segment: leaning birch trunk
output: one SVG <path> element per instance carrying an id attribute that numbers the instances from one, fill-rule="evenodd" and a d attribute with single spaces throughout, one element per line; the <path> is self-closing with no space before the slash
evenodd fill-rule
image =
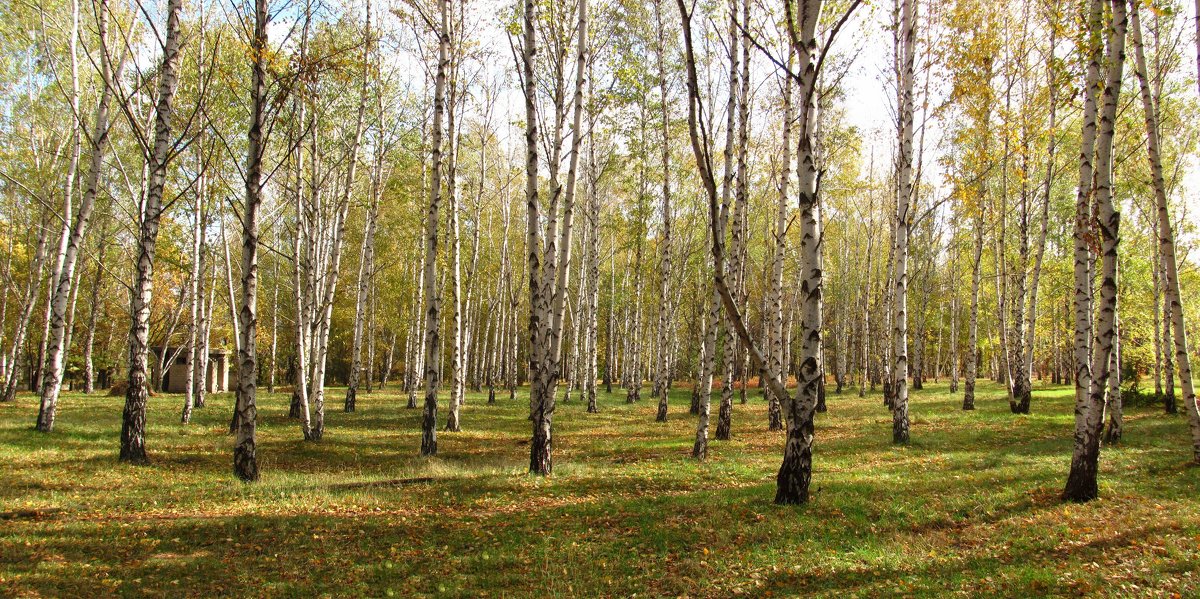
<path id="1" fill-rule="evenodd" d="M 148 344 L 154 264 L 158 232 L 163 210 L 163 198 L 168 158 L 172 147 L 173 100 L 177 85 L 180 42 L 180 15 L 183 0 L 168 0 L 162 64 L 160 68 L 153 145 L 147 157 L 148 182 L 138 235 L 138 245 L 131 308 L 131 323 L 129 337 L 129 353 L 128 384 L 123 412 L 119 459 L 124 462 L 143 464 L 148 462 L 145 446 L 146 411 L 148 394 Z"/>
<path id="2" fill-rule="evenodd" d="M 899 164 L 896 218 L 896 253 L 895 257 L 893 338 L 895 363 L 894 368 L 893 443 L 909 443 L 908 395 L 907 380 L 908 365 L 907 330 L 908 243 L 911 217 L 909 213 L 915 196 L 912 182 L 913 158 L 913 129 L 914 93 L 913 86 L 916 36 L 916 0 L 900 0 L 901 37 L 900 41 L 901 55 L 899 93 Z"/>
<path id="3" fill-rule="evenodd" d="M 220 227 L 222 250 L 226 283 L 227 300 L 232 328 L 240 331 L 238 302 L 236 298 L 229 240 L 226 234 L 225 225 L 225 218 L 220 218 Z M 240 353 L 240 336 L 234 335 L 234 353 Z"/>
<path id="4" fill-rule="evenodd" d="M 1148 142 L 1147 147 L 1155 193 L 1160 257 L 1165 273 L 1163 284 L 1169 310 L 1175 349 L 1175 360 L 1178 365 L 1184 405 L 1190 428 L 1194 463 L 1200 463 L 1200 410 L 1198 406 L 1190 366 L 1190 357 L 1178 269 L 1173 230 L 1171 222 L 1161 161 L 1157 104 L 1150 91 L 1146 68 L 1136 1 L 1131 14 L 1136 69 L 1140 85 L 1146 124 Z M 1198 66 L 1200 66 L 1200 41 L 1198 41 Z"/>
<path id="5" fill-rule="evenodd" d="M 72 276 L 63 277 L 75 237 L 72 222 L 75 187 L 81 153 L 83 121 L 80 110 L 79 67 L 78 53 L 80 14 L 78 0 L 71 0 L 72 19 L 68 43 L 71 85 L 69 107 L 72 119 L 69 161 L 66 171 L 59 243 L 55 253 L 55 259 L 48 283 L 43 332 L 30 388 L 41 395 L 40 407 L 35 430 L 47 432 L 52 429 L 54 410 L 59 392 L 58 373 L 48 353 L 52 348 L 57 355 L 54 359 L 61 365 L 66 350 L 63 346 L 65 316 L 72 286 Z M 44 387 L 43 382 L 52 380 L 50 388 Z M 73 249 L 76 256 L 79 248 L 77 240 Z M 59 294 L 60 288 L 66 292 Z M 56 372 L 47 373 L 48 369 Z"/>
<path id="6" fill-rule="evenodd" d="M 799 58 L 800 73 L 799 90 L 801 99 L 798 186 L 801 216 L 801 254 L 803 273 L 801 281 L 802 311 L 802 362 L 798 376 L 798 397 L 794 400 L 789 396 L 780 372 L 773 369 L 753 340 L 724 276 L 724 228 L 728 218 L 728 206 L 721 207 L 706 134 L 703 140 L 699 129 L 697 113 L 702 108 L 692 40 L 691 18 L 684 0 L 677 0 L 682 22 L 688 95 L 688 127 L 691 144 L 708 202 L 710 238 L 714 269 L 713 284 L 726 313 L 774 392 L 783 399 L 788 417 L 788 434 L 784 457 L 777 479 L 776 504 L 804 503 L 808 498 L 808 485 L 811 478 L 811 457 L 813 422 L 820 373 L 821 295 L 821 273 L 813 265 L 819 264 L 820 238 L 819 224 L 815 216 L 817 194 L 813 131 L 815 123 L 815 91 L 819 64 L 814 55 L 817 45 L 815 37 L 821 4 L 820 0 L 806 0 L 802 8 L 799 31 L 790 45 Z"/>
<path id="7" fill-rule="evenodd" d="M 1071 468 L 1063 493 L 1064 500 L 1083 502 L 1098 497 L 1097 477 L 1100 437 L 1102 432 L 1104 403 L 1113 343 L 1117 293 L 1115 277 L 1120 216 L 1112 201 L 1112 165 L 1114 129 L 1125 55 L 1126 8 L 1124 0 L 1112 2 L 1112 24 L 1109 30 L 1107 76 L 1103 89 L 1102 108 L 1097 112 L 1095 106 L 1094 85 L 1090 85 L 1084 108 L 1084 149 L 1081 153 L 1080 190 L 1075 236 L 1076 250 L 1076 425 Z M 1094 237 L 1093 223 L 1098 229 L 1102 272 L 1094 337 L 1090 320 L 1092 304 L 1088 263 L 1088 239 Z M 1089 22 L 1090 59 L 1087 74 L 1088 83 L 1099 81 L 1100 52 L 1100 2 L 1093 0 Z M 1093 179 L 1096 211 L 1095 218 L 1088 218 L 1087 202 Z M 1093 138 L 1095 149 L 1095 176 L 1091 176 L 1091 153 L 1087 149 Z"/>
<path id="8" fill-rule="evenodd" d="M 259 232 L 258 215 L 262 202 L 263 175 L 262 166 L 265 150 L 264 129 L 266 94 L 266 63 L 268 15 L 267 0 L 256 0 L 254 33 L 251 42 L 252 69 L 251 92 L 251 120 L 247 138 L 246 199 L 242 220 L 241 295 L 239 313 L 239 362 L 235 399 L 236 437 L 233 455 L 234 474 L 243 481 L 256 481 L 259 476 L 256 452 L 257 317 L 258 259 Z"/>
<path id="9" fill-rule="evenodd" d="M 110 86 L 105 83 L 93 119 L 93 131 L 91 135 L 92 150 L 87 179 L 78 210 L 69 229 L 69 234 L 62 258 L 62 265 L 50 300 L 52 311 L 45 363 L 46 367 L 41 394 L 41 401 L 36 429 L 47 433 L 52 430 L 61 386 L 66 353 L 70 345 L 63 342 L 67 336 L 68 302 L 76 290 L 73 286 L 77 261 L 89 227 L 99 186 L 99 181 L 109 137 L 109 112 L 112 96 Z M 108 82 L 121 77 L 124 60 L 117 64 L 115 78 L 106 52 L 101 53 L 101 76 L 103 81 Z M 107 44 L 107 4 L 102 1 L 97 20 L 100 44 Z M 78 20 L 78 6 L 76 2 L 73 11 Z M 68 186 L 68 196 L 72 193 Z"/>
<path id="10" fill-rule="evenodd" d="M 446 80 L 449 63 L 450 27 L 449 22 L 450 0 L 439 0 L 440 20 L 439 43 L 434 100 L 434 113 L 431 134 L 431 156 L 432 160 L 429 204 L 426 222 L 425 256 L 422 281 L 422 288 L 428 304 L 425 308 L 424 369 L 425 395 L 422 422 L 422 436 L 420 456 L 432 456 L 437 454 L 436 423 L 441 362 L 440 313 L 440 292 L 437 287 L 436 267 L 438 247 L 439 210 L 442 184 L 442 121 L 445 110 Z"/>

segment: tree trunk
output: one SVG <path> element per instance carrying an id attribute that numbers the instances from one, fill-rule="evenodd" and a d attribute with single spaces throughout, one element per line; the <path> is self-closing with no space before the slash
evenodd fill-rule
<path id="1" fill-rule="evenodd" d="M 734 189 L 736 173 L 734 160 L 738 142 L 742 141 L 737 119 L 741 114 L 739 101 L 741 97 L 738 46 L 741 36 L 738 31 L 738 13 L 736 0 L 730 0 L 729 53 L 730 59 L 729 82 L 729 94 L 726 107 L 726 141 L 724 151 L 724 167 L 721 191 L 722 212 L 728 212 Z M 732 333 L 734 326 L 731 320 L 734 316 L 725 311 L 726 330 L 731 332 L 725 336 L 722 357 L 722 390 L 716 430 L 716 440 L 726 440 L 730 438 L 733 386 L 737 356 L 736 338 Z M 736 295 L 738 291 L 739 260 L 742 254 L 740 243 L 742 238 L 739 218 L 742 198 L 739 194 L 734 200 L 737 204 L 734 209 L 730 248 L 731 260 L 726 274 L 730 279 L 731 292 Z M 727 223 L 723 222 L 719 234 L 722 238 L 712 240 L 724 244 L 725 227 Z"/>
<path id="2" fill-rule="evenodd" d="M 1117 0 L 1112 3 L 1112 25 L 1109 30 L 1107 76 L 1103 91 L 1102 109 L 1098 113 L 1098 134 L 1095 89 L 1098 79 L 1102 46 L 1100 42 L 1100 3 L 1093 0 L 1089 20 L 1089 48 L 1091 55 L 1087 72 L 1088 89 L 1085 95 L 1083 144 L 1080 173 L 1080 193 L 1075 234 L 1076 252 L 1076 425 L 1071 468 L 1063 494 L 1065 500 L 1082 502 L 1098 497 L 1097 477 L 1100 436 L 1102 431 L 1104 402 L 1115 330 L 1116 302 L 1116 266 L 1119 218 L 1113 204 L 1111 178 L 1114 128 L 1125 55 L 1125 1 Z M 1088 237 L 1093 236 L 1092 224 L 1099 228 L 1102 269 L 1098 314 L 1092 336 Z M 1091 220 L 1087 204 L 1093 184 L 1090 146 L 1094 137 L 1095 167 L 1094 189 L 1096 216 Z M 1089 357 L 1088 339 L 1092 345 Z"/>
<path id="3" fill-rule="evenodd" d="M 66 239 L 57 280 L 53 285 L 54 292 L 49 301 L 52 309 L 45 374 L 41 391 L 41 402 L 36 429 L 47 433 L 52 430 L 61 387 L 66 354 L 69 350 L 68 301 L 78 291 L 73 286 L 78 257 L 91 221 L 110 130 L 109 113 L 112 96 L 109 82 L 120 78 L 124 64 L 123 58 L 117 66 L 115 76 L 111 71 L 112 67 L 106 51 L 101 53 L 101 78 L 105 83 L 93 119 L 93 131 L 90 137 L 92 146 L 91 158 L 85 186 L 78 210 L 70 226 L 63 229 Z M 103 0 L 97 11 L 97 23 L 100 44 L 107 44 L 107 3 Z M 78 26 L 78 2 L 72 1 L 75 21 L 72 48 L 73 55 Z M 78 110 L 77 76 L 73 76 L 76 88 L 74 101 Z M 68 202 L 72 193 L 69 181 L 67 194 Z M 78 147 L 72 160 L 77 162 Z"/>
<path id="4" fill-rule="evenodd" d="M 181 413 L 181 423 L 189 424 L 195 402 L 195 389 L 198 378 L 201 385 L 206 383 L 205 373 L 198 373 L 196 369 L 197 363 L 196 357 L 201 330 L 201 316 L 204 302 L 203 267 L 202 256 L 206 226 L 204 210 L 205 188 L 202 174 L 197 184 L 194 208 L 191 271 L 190 324 L 186 376 L 184 395 L 184 403 Z M 198 162 L 203 162 L 198 152 Z"/>
<path id="5" fill-rule="evenodd" d="M 1131 14 L 1136 70 L 1141 87 L 1148 142 L 1147 146 L 1156 200 L 1160 259 L 1165 271 L 1164 284 L 1166 301 L 1168 302 L 1175 349 L 1175 360 L 1178 365 L 1185 410 L 1190 426 L 1194 463 L 1200 463 L 1200 408 L 1197 403 L 1190 366 L 1190 358 L 1174 239 L 1160 155 L 1158 108 L 1149 89 L 1136 2 Z M 1197 40 L 1198 62 L 1200 67 L 1200 40 Z M 1115 235 L 1117 217 L 1113 216 L 1113 234 Z M 1200 31 L 1200 20 L 1196 24 Z"/>
<path id="6" fill-rule="evenodd" d="M 661 11 L 661 0 L 655 0 L 654 8 L 656 31 L 656 52 L 660 91 L 661 163 L 663 173 L 662 188 L 662 213 L 661 236 L 659 241 L 660 261 L 660 296 L 657 341 L 658 354 L 654 387 L 660 398 L 656 418 L 656 422 L 666 422 L 668 409 L 668 392 L 671 385 L 669 368 L 670 360 L 670 339 L 672 304 L 671 230 L 673 214 L 671 204 L 670 173 L 670 133 L 669 129 L 667 75 L 665 64 L 666 40 Z"/>
<path id="7" fill-rule="evenodd" d="M 439 211 L 442 189 L 442 123 L 445 110 L 446 80 L 449 66 L 450 28 L 450 0 L 439 0 L 440 26 L 438 33 L 439 44 L 434 99 L 434 113 L 431 131 L 431 164 L 430 199 L 426 222 L 426 244 L 422 286 L 428 304 L 425 308 L 425 367 L 424 371 L 425 395 L 422 419 L 422 437 L 420 456 L 432 456 L 437 454 L 436 424 L 441 365 L 440 315 L 441 304 L 440 291 L 437 286 L 436 269 L 438 246 Z"/>
<path id="8" fill-rule="evenodd" d="M 160 68 L 153 145 L 147 157 L 147 168 L 149 176 L 139 230 L 131 312 L 132 316 L 129 338 L 129 360 L 128 383 L 123 414 L 119 457 L 121 461 L 137 464 L 148 463 L 145 446 L 146 405 L 149 390 L 147 384 L 148 339 L 154 264 L 159 226 L 163 210 L 163 199 L 167 162 L 172 146 L 173 101 L 178 81 L 181 0 L 168 0 L 162 64 Z"/>
<path id="9" fill-rule="evenodd" d="M 907 271 L 910 218 L 909 212 L 916 194 L 912 182 L 913 156 L 913 114 L 914 94 L 913 87 L 916 33 L 916 0 L 901 0 L 899 45 L 901 50 L 899 97 L 899 171 L 896 222 L 896 259 L 894 281 L 894 350 L 895 354 L 893 420 L 893 442 L 903 444 L 909 441 L 908 397 L 907 380 L 908 362 L 907 339 Z"/>
<path id="10" fill-rule="evenodd" d="M 372 171 L 370 204 L 366 216 L 366 225 L 360 255 L 357 289 L 357 297 L 352 348 L 352 361 L 344 404 L 344 412 L 354 412 L 356 408 L 356 398 L 363 371 L 362 357 L 363 331 L 371 280 L 374 274 L 375 234 L 378 214 L 380 186 L 380 157 L 377 157 Z M 370 385 L 370 373 L 368 364 L 368 389 Z M 381 153 L 383 149 L 377 148 L 376 152 Z M 363 101 L 367 98 L 364 92 Z"/>
<path id="11" fill-rule="evenodd" d="M 768 311 L 765 317 L 769 325 L 769 338 L 772 366 L 776 371 L 783 372 L 784 365 L 783 286 L 784 264 L 786 256 L 789 200 L 789 185 L 791 177 L 791 132 L 794 115 L 792 99 L 792 85 L 790 80 L 785 79 L 783 83 L 783 121 L 781 125 L 781 170 L 779 175 L 778 194 L 773 234 L 774 250 L 772 258 L 770 284 L 767 303 Z M 768 425 L 770 431 L 784 431 L 780 397 L 764 387 L 768 402 Z M 794 55 L 789 48 L 788 59 L 789 66 L 794 63 Z"/>
<path id="12" fill-rule="evenodd" d="M 256 481 L 259 476 L 256 452 L 257 304 L 258 247 L 259 243 L 258 215 L 262 202 L 263 173 L 262 165 L 265 148 L 266 63 L 268 15 L 267 0 L 255 0 L 255 31 L 251 42 L 252 79 L 251 84 L 251 119 L 248 134 L 246 178 L 246 199 L 242 223 L 241 297 L 239 313 L 239 362 L 235 400 L 237 426 L 233 457 L 235 476 L 244 481 Z"/>
<path id="13" fill-rule="evenodd" d="M 95 273 L 92 284 L 88 323 L 85 334 L 83 357 L 83 364 L 84 394 L 90 394 L 94 392 L 95 375 L 94 358 L 95 334 L 99 313 L 102 309 L 100 297 L 100 292 L 103 286 L 103 274 L 104 263 L 109 243 L 107 226 L 102 226 L 98 238 L 99 249 L 97 253 Z"/>

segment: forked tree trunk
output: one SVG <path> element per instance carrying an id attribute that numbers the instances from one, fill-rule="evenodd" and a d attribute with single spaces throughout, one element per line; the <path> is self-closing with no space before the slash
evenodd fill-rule
<path id="1" fill-rule="evenodd" d="M 580 151 L 582 146 L 582 120 L 587 82 L 585 68 L 589 58 L 588 35 L 588 2 L 581 0 L 578 5 L 577 46 L 570 158 L 563 204 L 561 230 L 558 221 L 559 188 L 555 188 L 548 206 L 545 244 L 542 248 L 540 229 L 540 210 L 537 186 L 537 138 L 536 88 L 533 75 L 536 46 L 536 10 L 534 0 L 525 0 L 522 62 L 525 84 L 527 161 L 526 165 L 527 245 L 530 285 L 530 366 L 533 433 L 530 445 L 530 474 L 549 475 L 552 471 L 552 418 L 555 407 L 555 390 L 561 368 L 563 320 L 570 281 L 574 200 Z M 565 109 L 560 94 L 556 94 L 556 111 L 560 113 Z M 552 169 L 551 181 L 557 181 L 556 169 Z"/>
<path id="2" fill-rule="evenodd" d="M 1087 71 L 1088 92 L 1085 98 L 1080 176 L 1080 197 L 1078 203 L 1075 235 L 1076 307 L 1076 423 L 1071 469 L 1062 495 L 1065 500 L 1082 502 L 1098 497 L 1097 477 L 1100 437 L 1102 432 L 1104 401 L 1108 379 L 1116 313 L 1116 267 L 1119 221 L 1112 199 L 1112 163 L 1114 130 L 1125 56 L 1126 9 L 1124 0 L 1112 1 L 1112 23 L 1109 31 L 1106 81 L 1103 90 L 1102 108 L 1097 112 L 1094 87 L 1099 80 L 1100 56 L 1104 46 L 1100 41 L 1102 11 L 1099 0 L 1093 0 L 1090 9 L 1088 34 L 1090 58 Z M 1088 238 L 1094 235 L 1093 223 L 1098 226 L 1102 272 L 1098 308 L 1093 337 L 1091 318 L 1092 304 Z M 1096 213 L 1093 219 L 1086 204 L 1094 190 Z M 1094 188 L 1089 147 L 1094 143 L 1095 161 Z"/>
<path id="3" fill-rule="evenodd" d="M 802 351 L 798 379 L 797 399 L 789 398 L 781 373 L 773 369 L 761 350 L 754 343 L 738 308 L 738 304 L 724 278 L 724 228 L 728 218 L 728 205 L 719 206 L 719 197 L 707 140 L 702 140 L 697 117 L 701 100 L 692 41 L 691 16 L 684 0 L 677 0 L 683 27 L 689 101 L 688 120 L 690 140 L 708 201 L 715 288 L 726 313 L 774 392 L 783 399 L 788 419 L 788 429 L 783 462 L 777 477 L 776 504 L 806 503 L 811 475 L 813 420 L 820 376 L 821 299 L 820 246 L 820 228 L 816 210 L 818 201 L 814 138 L 815 118 L 815 95 L 819 61 L 817 56 L 816 27 L 820 17 L 821 0 L 805 0 L 800 8 L 800 20 L 790 44 L 798 59 L 800 106 L 798 153 L 798 190 L 800 211 L 801 269 L 800 295 Z M 790 2 L 787 18 L 792 19 Z"/>

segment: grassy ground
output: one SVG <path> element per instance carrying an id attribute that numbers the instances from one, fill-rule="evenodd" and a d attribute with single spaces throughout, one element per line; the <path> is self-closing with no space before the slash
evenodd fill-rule
<path id="1" fill-rule="evenodd" d="M 673 396 L 669 424 L 654 424 L 654 402 L 625 405 L 622 396 L 601 396 L 602 413 L 587 415 L 578 400 L 560 406 L 556 417 L 555 474 L 547 480 L 526 475 L 529 430 L 524 397 L 487 407 L 482 396 L 469 394 L 461 433 L 439 433 L 439 457 L 419 459 L 419 415 L 392 391 L 361 395 L 356 415 L 340 412 L 341 390 L 331 390 L 326 440 L 305 444 L 281 394 L 260 399 L 259 452 L 263 481 L 245 486 L 231 477 L 230 396 L 216 396 L 188 427 L 177 423 L 179 395 L 151 399 L 148 443 L 153 465 L 134 468 L 116 463 L 121 398 L 66 395 L 54 434 L 33 432 L 37 404 L 28 395 L 0 408 L 0 596 L 189 595 L 530 596 L 929 595 L 1200 595 L 1200 469 L 1187 467 L 1186 422 L 1148 408 L 1129 412 L 1125 444 L 1102 453 L 1102 499 L 1083 506 L 1057 500 L 1069 461 L 1072 420 L 1068 389 L 1038 389 L 1031 417 L 1009 415 L 1002 388 L 984 385 L 976 412 L 965 414 L 941 384 L 913 396 L 912 445 L 892 446 L 889 415 L 878 396 L 829 395 L 830 412 L 818 417 L 813 502 L 797 508 L 771 504 L 783 438 L 766 430 L 766 407 L 758 397 L 734 410 L 734 441 L 713 443 L 706 464 L 689 459 L 695 420 L 686 414 L 687 392 Z M 425 476 L 432 482 L 395 482 Z"/>

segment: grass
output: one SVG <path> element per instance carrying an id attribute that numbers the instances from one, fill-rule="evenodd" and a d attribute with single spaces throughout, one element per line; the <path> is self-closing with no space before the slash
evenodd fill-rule
<path id="1" fill-rule="evenodd" d="M 812 502 L 802 507 L 772 505 L 783 436 L 766 431 L 766 405 L 757 397 L 734 409 L 734 441 L 712 442 L 707 463 L 689 459 L 695 420 L 687 414 L 687 392 L 673 394 L 669 423 L 654 424 L 655 401 L 626 405 L 622 395 L 600 396 L 601 414 L 588 415 L 579 400 L 560 405 L 556 416 L 555 475 L 544 479 L 527 475 L 529 426 L 523 396 L 488 407 L 480 394 L 468 394 L 461 433 L 439 433 L 439 457 L 419 459 L 419 417 L 394 390 L 360 394 L 358 414 L 340 412 L 342 390 L 331 390 L 325 441 L 304 443 L 281 394 L 260 397 L 259 455 L 262 481 L 240 484 L 231 475 L 230 395 L 215 396 L 188 427 L 178 424 L 179 395 L 151 398 L 148 434 L 152 465 L 132 468 L 116 461 L 122 398 L 66 394 L 54 433 L 35 433 L 36 402 L 27 394 L 0 409 L 0 596 L 186 595 L 525 596 L 934 595 L 1039 596 L 1045 595 L 1200 596 L 1200 469 L 1189 467 L 1186 421 L 1143 407 L 1128 412 L 1124 444 L 1102 452 L 1101 499 L 1085 505 L 1064 504 L 1057 498 L 1070 460 L 1072 411 L 1069 388 L 1039 388 L 1029 417 L 1010 415 L 1001 387 L 983 385 L 975 412 L 963 413 L 944 385 L 932 385 L 912 397 L 912 444 L 892 446 L 889 414 L 878 396 L 829 395 L 829 412 L 818 417 Z"/>

